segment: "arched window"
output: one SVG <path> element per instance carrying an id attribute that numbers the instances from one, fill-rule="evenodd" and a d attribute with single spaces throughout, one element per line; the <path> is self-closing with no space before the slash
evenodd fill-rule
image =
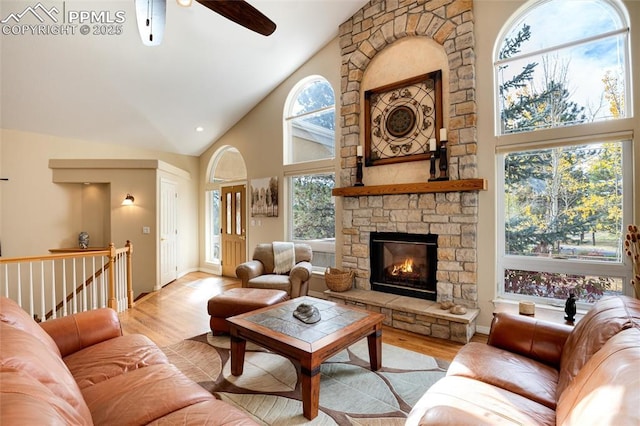
<path id="1" fill-rule="evenodd" d="M 631 158 L 633 130 L 630 91 L 631 85 L 629 39 L 629 19 L 623 5 L 618 0 L 593 0 L 576 2 L 560 0 L 536 0 L 528 3 L 515 14 L 496 42 L 494 65 L 496 88 L 496 116 L 498 188 L 498 235 L 500 296 L 560 304 L 573 292 L 584 305 L 609 294 L 630 292 L 631 265 L 622 250 L 625 225 L 632 221 L 632 165 Z"/>
<path id="2" fill-rule="evenodd" d="M 530 2 L 512 21 L 505 30 L 498 46 L 494 63 L 496 80 L 499 119 L 498 134 L 505 134 L 629 117 L 628 107 L 630 96 L 629 71 L 629 26 L 624 8 L 617 1 L 601 0 L 579 1 L 550 0 Z"/>
<path id="3" fill-rule="evenodd" d="M 293 89 L 289 96 L 285 109 L 285 135 L 284 164 L 293 164 L 308 161 L 334 158 L 335 152 L 335 98 L 333 89 L 327 80 L 317 75 L 303 80 Z"/>
<path id="4" fill-rule="evenodd" d="M 319 76 L 311 76 L 299 82 L 291 91 L 287 99 L 284 110 L 284 150 L 283 165 L 287 191 L 287 238 L 292 241 L 308 243 L 313 248 L 313 267 L 322 272 L 326 267 L 335 265 L 335 202 L 331 192 L 335 184 L 335 97 L 333 89 L 327 80 Z"/>

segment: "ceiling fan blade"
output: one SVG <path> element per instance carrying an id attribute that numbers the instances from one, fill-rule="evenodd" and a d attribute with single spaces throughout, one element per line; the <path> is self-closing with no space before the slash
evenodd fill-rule
<path id="1" fill-rule="evenodd" d="M 267 36 L 273 33 L 276 28 L 276 24 L 255 8 L 244 0 L 195 0 L 201 4 L 215 12 L 242 26 L 260 34 Z"/>

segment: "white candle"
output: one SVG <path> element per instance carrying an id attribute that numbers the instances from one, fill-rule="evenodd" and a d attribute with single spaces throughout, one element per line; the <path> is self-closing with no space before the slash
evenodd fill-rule
<path id="1" fill-rule="evenodd" d="M 363 146 L 359 145 L 357 147 L 357 155 L 358 157 L 362 157 L 363 155 L 362 147 Z"/>
<path id="2" fill-rule="evenodd" d="M 440 141 L 447 141 L 447 129 L 445 128 L 441 128 L 440 131 Z"/>
<path id="3" fill-rule="evenodd" d="M 435 151 L 436 149 L 436 139 L 434 138 L 430 138 L 429 141 L 429 150 L 431 151 Z"/>

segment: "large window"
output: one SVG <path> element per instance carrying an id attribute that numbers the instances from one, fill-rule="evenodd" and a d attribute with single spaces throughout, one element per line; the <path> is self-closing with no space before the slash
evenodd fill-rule
<path id="1" fill-rule="evenodd" d="M 622 249 L 625 227 L 632 219 L 632 131 L 607 124 L 633 116 L 627 101 L 630 97 L 629 50 L 629 29 L 625 12 L 615 0 L 587 0 L 579 2 L 547 0 L 530 2 L 510 23 L 497 43 L 494 67 L 496 82 L 496 133 L 500 136 L 497 159 L 498 176 L 499 294 L 507 298 L 526 298 L 560 304 L 573 292 L 581 303 L 591 303 L 608 294 L 629 293 L 630 266 Z M 594 122 L 603 122 L 596 136 L 592 130 Z M 572 132 L 562 130 L 571 125 Z"/>
<path id="2" fill-rule="evenodd" d="M 325 267 L 335 265 L 335 204 L 331 191 L 335 185 L 335 96 L 331 85 L 322 77 L 314 76 L 303 80 L 291 91 L 284 112 L 284 170 L 287 188 L 287 231 L 289 240 L 310 244 L 313 250 L 313 265 L 316 272 L 324 271 Z"/>

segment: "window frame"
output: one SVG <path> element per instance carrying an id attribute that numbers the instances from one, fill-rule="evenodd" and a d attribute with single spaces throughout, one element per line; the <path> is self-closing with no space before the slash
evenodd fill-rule
<path id="1" fill-rule="evenodd" d="M 333 87 L 327 79 L 319 75 L 312 75 L 300 80 L 290 91 L 285 102 L 283 113 L 283 165 L 288 166 L 305 163 L 307 162 L 295 162 L 293 159 L 293 137 L 292 126 L 296 119 L 311 116 L 333 110 L 335 119 L 336 102 L 335 101 L 335 91 Z M 312 111 L 308 111 L 300 114 L 294 114 L 292 110 L 298 97 L 304 90 L 308 86 L 317 82 L 324 82 L 332 89 L 334 96 L 334 106 L 326 106 Z M 335 133 L 337 126 L 334 126 L 333 156 L 309 161 L 310 162 L 335 159 L 336 146 Z"/>
<path id="2" fill-rule="evenodd" d="M 293 221 L 293 212 L 290 210 L 293 205 L 293 184 L 292 179 L 296 177 L 326 174 L 332 174 L 337 178 L 334 164 L 327 166 L 321 167 L 322 163 L 328 160 L 320 160 L 312 170 L 302 170 L 298 168 L 294 168 L 285 173 L 285 192 L 287 199 L 287 208 L 286 231 L 287 239 L 295 243 L 300 243 L 309 244 L 314 252 L 319 251 L 326 252 L 335 254 L 335 236 L 336 230 L 334 221 L 334 234 L 333 242 L 324 241 L 322 242 L 316 242 L 308 240 L 299 240 L 294 238 Z M 317 266 L 312 263 L 312 271 L 315 273 L 324 273 L 326 266 Z M 334 220 L 336 216 L 334 213 Z"/>
<path id="3" fill-rule="evenodd" d="M 290 241 L 298 243 L 305 243 L 311 245 L 313 251 L 319 250 L 336 254 L 335 239 L 336 225 L 334 221 L 334 237 L 332 243 L 326 242 L 315 243 L 305 240 L 294 240 L 293 235 L 293 185 L 292 178 L 300 176 L 322 174 L 333 174 L 336 180 L 338 176 L 335 160 L 336 144 L 336 134 L 337 126 L 334 126 L 333 145 L 333 156 L 328 158 L 296 162 L 292 161 L 292 140 L 291 123 L 294 119 L 328 111 L 334 109 L 334 120 L 336 107 L 335 98 L 335 90 L 327 79 L 319 75 L 312 75 L 302 79 L 291 89 L 286 100 L 283 112 L 283 164 L 285 204 L 285 238 Z M 334 94 L 334 106 L 326 107 L 296 115 L 292 115 L 292 109 L 300 93 L 309 85 L 321 80 L 330 86 Z M 313 265 L 312 269 L 315 274 L 324 274 L 325 267 Z"/>
<path id="4" fill-rule="evenodd" d="M 630 20 L 626 9 L 615 0 L 605 0 L 620 17 L 626 27 L 627 35 L 625 41 L 625 88 L 626 116 L 622 118 L 510 133 L 502 133 L 502 123 L 499 90 L 498 55 L 506 35 L 513 29 L 513 25 L 534 8 L 548 1 L 536 0 L 527 3 L 515 12 L 497 36 L 493 51 L 494 105 L 495 165 L 496 169 L 496 256 L 497 262 L 496 293 L 499 298 L 511 300 L 530 300 L 543 304 L 556 305 L 560 302 L 554 299 L 505 293 L 505 269 L 519 269 L 528 271 L 621 277 L 623 281 L 623 293 L 632 296 L 634 291 L 628 283 L 632 275 L 632 261 L 622 252 L 620 262 L 587 261 L 541 258 L 505 254 L 505 192 L 504 159 L 507 154 L 523 151 L 604 142 L 622 142 L 622 207 L 623 211 L 621 237 L 624 241 L 626 225 L 633 222 L 634 185 L 633 178 L 633 147 L 634 113 L 632 92 L 633 77 L 630 71 L 632 59 L 630 48 L 631 39 Z M 579 302 L 578 307 L 587 309 L 591 304 Z"/>

